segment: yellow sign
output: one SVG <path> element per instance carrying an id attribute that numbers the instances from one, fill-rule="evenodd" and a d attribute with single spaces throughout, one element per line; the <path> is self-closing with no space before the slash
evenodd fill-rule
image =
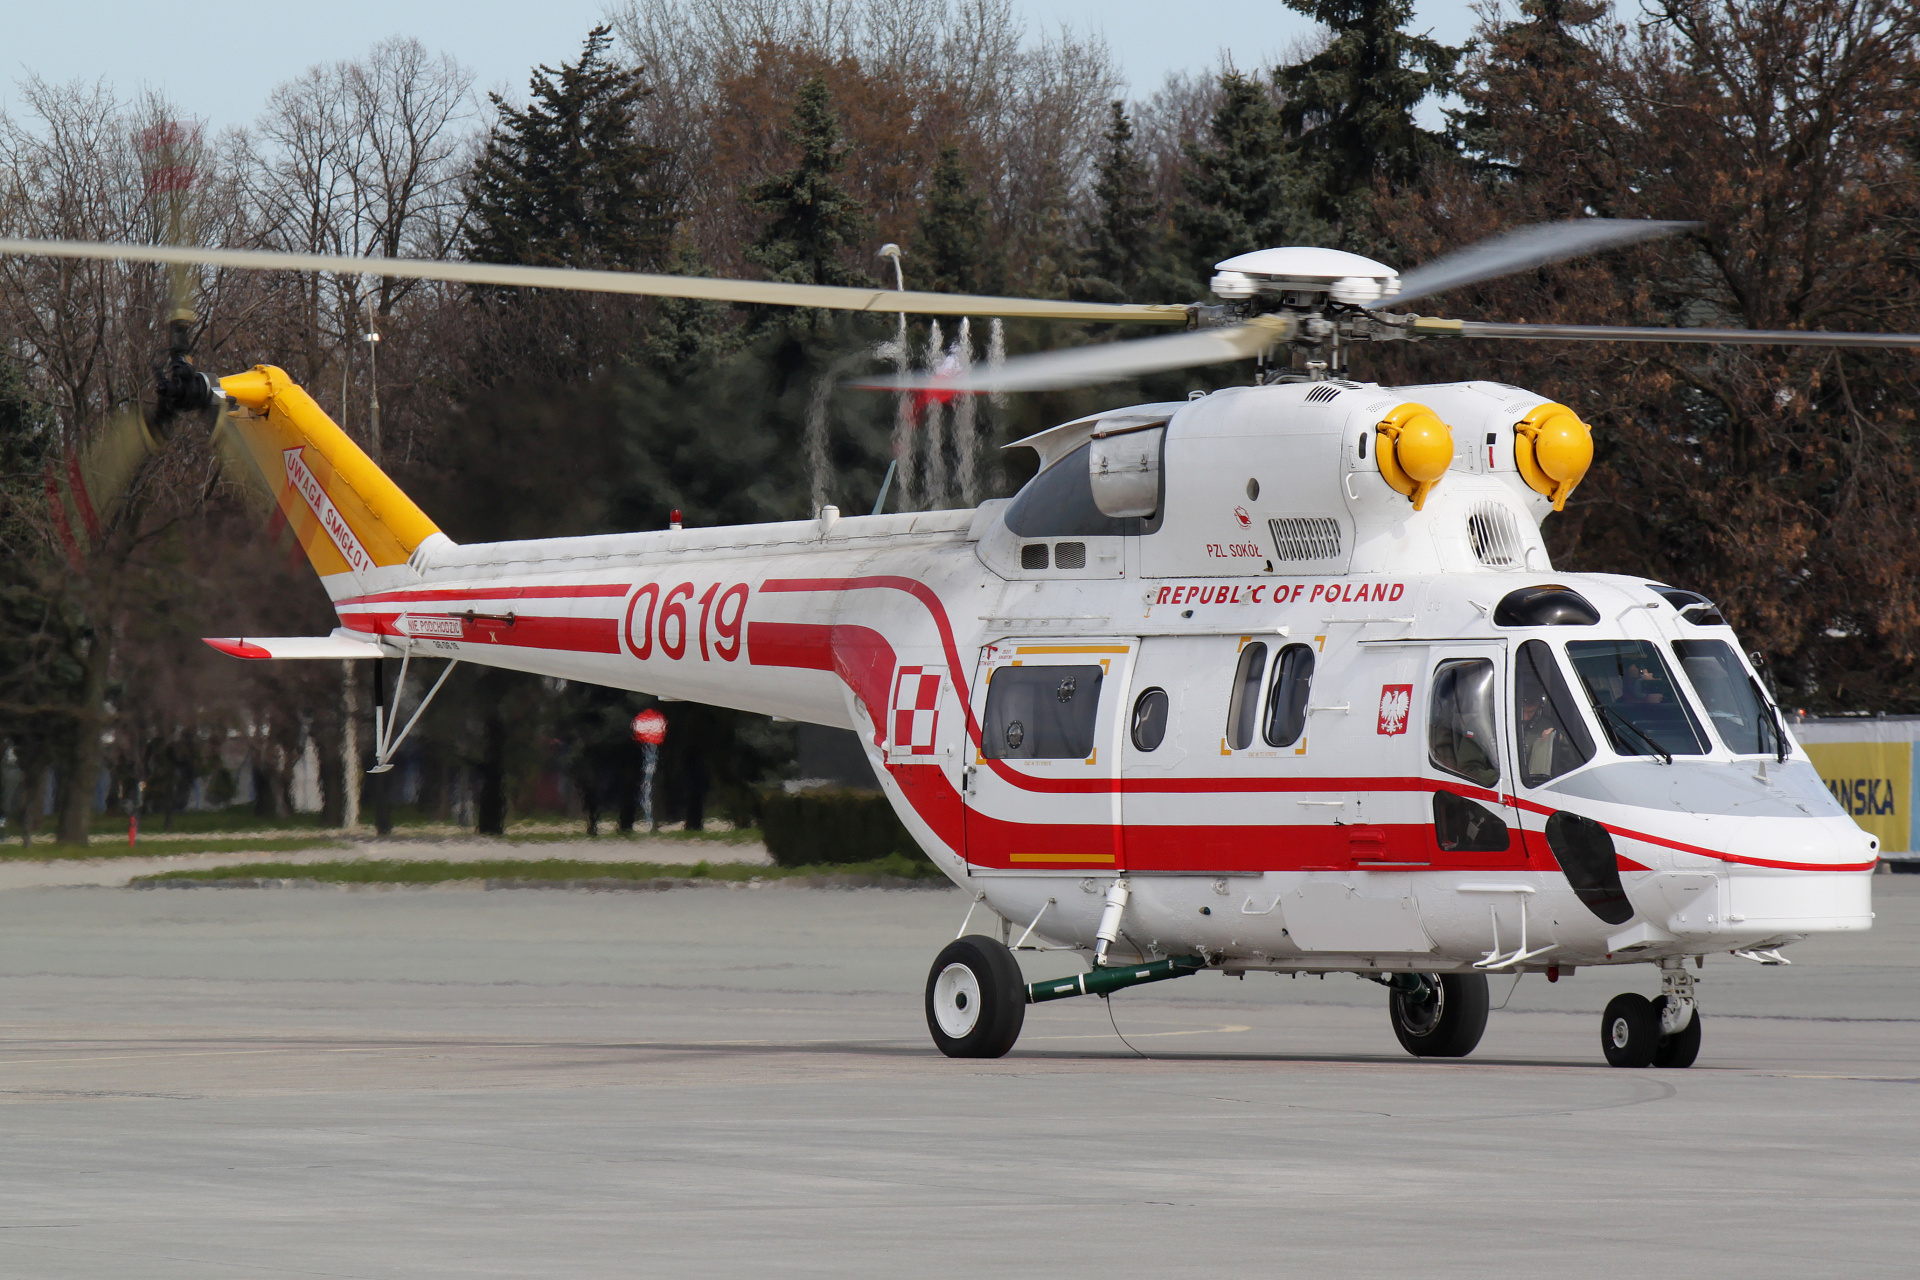
<path id="1" fill-rule="evenodd" d="M 1803 744 L 1826 785 L 1840 805 L 1865 830 L 1878 837 L 1882 851 L 1907 851 L 1910 847 L 1911 742 L 1807 743 Z"/>

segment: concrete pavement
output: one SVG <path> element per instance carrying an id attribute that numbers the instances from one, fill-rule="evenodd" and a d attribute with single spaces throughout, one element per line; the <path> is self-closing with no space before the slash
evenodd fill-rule
<path id="1" fill-rule="evenodd" d="M 1906 1275 L 1920 1240 L 1920 1107 L 1920 877 L 1876 879 L 1878 926 L 1869 936 L 1803 943 L 1788 970 L 1711 960 L 1701 978 L 1707 1017 L 1701 1063 L 1691 1071 L 1611 1071 L 1599 1057 L 1598 1011 L 1615 991 L 1658 987 L 1649 969 L 1522 981 L 1470 1060 L 1409 1060 L 1391 1037 L 1379 988 L 1349 978 L 1197 977 L 1120 994 L 1110 1009 L 1084 999 L 1033 1008 L 1016 1052 L 999 1062 L 949 1062 L 930 1049 L 919 1004 L 927 965 L 966 909 L 957 891 L 793 890 L 658 893 L 17 890 L 0 896 L 0 1275 L 25 1277 L 882 1276 L 1253 1274 L 1365 1276 Z"/>

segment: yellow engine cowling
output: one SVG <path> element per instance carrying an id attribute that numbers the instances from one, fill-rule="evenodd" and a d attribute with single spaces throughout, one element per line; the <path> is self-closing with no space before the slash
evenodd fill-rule
<path id="1" fill-rule="evenodd" d="M 1513 427 L 1515 464 L 1522 478 L 1534 490 L 1552 499 L 1554 510 L 1563 510 L 1567 497 L 1584 477 L 1592 462 L 1594 448 L 1590 428 L 1567 406 L 1551 403 L 1540 405 Z"/>
<path id="2" fill-rule="evenodd" d="M 1454 445 L 1450 429 L 1430 407 L 1410 401 L 1397 407 L 1376 426 L 1376 451 L 1380 472 L 1392 488 L 1410 498 L 1415 509 L 1421 509 L 1428 493 L 1452 466 Z"/>

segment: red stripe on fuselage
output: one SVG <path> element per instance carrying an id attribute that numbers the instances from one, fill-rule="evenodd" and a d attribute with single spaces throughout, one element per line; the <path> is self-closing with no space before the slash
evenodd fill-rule
<path id="1" fill-rule="evenodd" d="M 1020 773 L 999 760 L 985 760 L 985 765 L 1016 788 L 1037 792 L 1162 792 L 1205 793 L 1335 790 L 1380 791 L 1448 791 L 1545 815 L 1554 812 L 1552 808 L 1495 792 L 1418 778 L 1226 779 L 1084 780 L 1038 779 Z M 919 581 L 893 574 L 861 578 L 768 579 L 761 587 L 762 592 L 840 592 L 865 589 L 892 589 L 911 595 L 926 608 L 938 632 L 948 664 L 949 677 L 964 713 L 970 742 L 977 748 L 982 736 L 971 706 L 970 687 L 961 681 L 962 667 L 949 619 L 936 593 Z M 1601 824 L 1614 835 L 1711 859 L 1774 869 L 1843 872 L 1872 870 L 1877 860 L 1841 865 L 1793 862 L 1744 856 L 1677 841 L 1610 824 Z M 941 802 L 924 808 L 915 800 L 916 811 L 940 832 L 936 814 L 946 821 Z M 946 783 L 936 766 L 889 767 L 897 781 L 908 768 L 929 769 Z M 879 703 L 867 700 L 870 718 L 883 727 L 885 716 L 874 714 L 874 707 L 884 705 L 884 691 Z M 940 835 L 955 850 L 961 849 L 958 822 L 953 824 L 954 837 Z M 1647 870 L 1640 863 L 1623 856 L 1618 858 L 1623 870 Z M 925 796 L 930 788 L 917 784 L 907 796 Z M 1275 827 L 1288 833 L 1321 829 L 1309 827 Z M 1108 826 L 1088 826 L 1087 830 L 1110 833 Z M 978 822 L 982 816 L 977 809 L 968 820 Z"/>
<path id="2" fill-rule="evenodd" d="M 545 617 L 516 614 L 513 623 L 492 619 L 467 622 L 463 617 L 459 643 L 568 652 L 619 654 L 618 620 L 609 618 Z M 412 637 L 398 628 L 399 613 L 357 613 L 341 616 L 346 627 L 355 631 L 415 639 L 453 638 L 449 637 Z"/>
<path id="3" fill-rule="evenodd" d="M 894 649 L 882 634 L 868 627 L 848 624 L 810 624 L 754 621 L 747 626 L 747 650 L 750 665 L 831 671 L 852 689 L 865 708 L 870 722 L 876 726 L 875 745 L 885 747 L 887 718 L 884 714 L 895 661 Z"/>

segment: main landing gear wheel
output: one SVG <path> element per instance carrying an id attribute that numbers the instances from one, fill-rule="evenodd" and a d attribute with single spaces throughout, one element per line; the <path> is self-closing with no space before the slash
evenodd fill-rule
<path id="1" fill-rule="evenodd" d="M 1420 990 L 1409 992 L 1397 986 L 1390 993 L 1389 1008 L 1393 1029 L 1404 1048 L 1416 1057 L 1465 1057 L 1476 1047 L 1483 1034 L 1488 1018 L 1490 1001 L 1486 974 L 1422 974 Z"/>
<path id="2" fill-rule="evenodd" d="M 935 1044 L 946 1056 L 958 1058 L 995 1058 L 1010 1051 L 1023 1027 L 1027 988 L 1013 953 L 996 939 L 970 934 L 948 944 L 935 959 L 927 980 L 925 1003 L 928 1026 Z"/>
<path id="3" fill-rule="evenodd" d="M 1701 1019 L 1696 1005 L 1691 1013 L 1687 1025 L 1678 1032 L 1661 1036 L 1652 1061 L 1653 1066 L 1665 1068 L 1687 1068 L 1694 1064 L 1699 1051 L 1701 1038 Z M 1657 1024 L 1662 1020 L 1668 996 L 1662 995 L 1652 1000 L 1651 1005 Z"/>
<path id="4" fill-rule="evenodd" d="M 1622 993 L 1611 1000 L 1603 1013 L 1602 1028 L 1603 1050 L 1610 1066 L 1637 1068 L 1652 1065 L 1660 1045 L 1660 1014 L 1653 1002 L 1636 993 Z M 1692 1027 L 1697 1042 L 1697 1016 Z"/>

